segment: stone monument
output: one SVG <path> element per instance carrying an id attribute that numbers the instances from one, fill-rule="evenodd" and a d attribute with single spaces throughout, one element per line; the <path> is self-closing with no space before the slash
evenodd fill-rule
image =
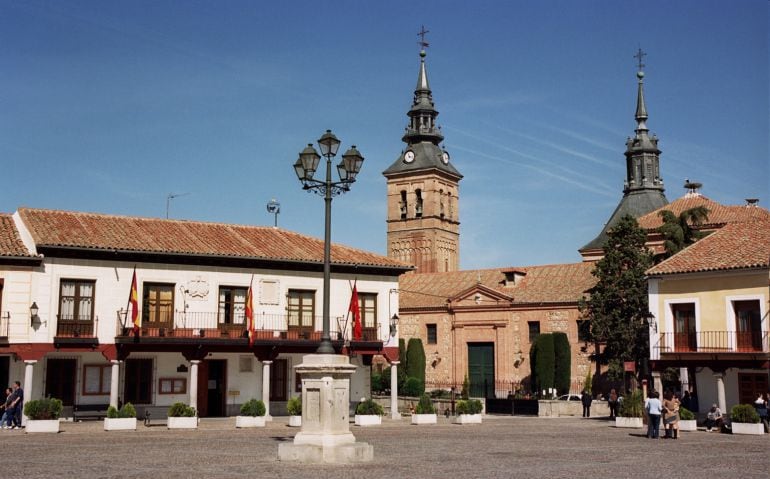
<path id="1" fill-rule="evenodd" d="M 302 385 L 302 423 L 301 430 L 295 437 L 293 443 L 279 443 L 279 460 L 312 463 L 343 463 L 368 462 L 373 460 L 373 447 L 366 443 L 356 441 L 349 428 L 350 388 L 350 378 L 357 367 L 350 364 L 347 356 L 331 354 L 313 354 L 304 356 L 302 364 L 295 366 L 295 370 L 300 374 Z"/>

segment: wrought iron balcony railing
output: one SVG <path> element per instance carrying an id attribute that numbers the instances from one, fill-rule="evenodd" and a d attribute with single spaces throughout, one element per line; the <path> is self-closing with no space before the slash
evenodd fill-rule
<path id="1" fill-rule="evenodd" d="M 56 337 L 89 338 L 95 338 L 96 336 L 98 321 L 98 317 L 94 316 L 89 316 L 57 315 L 57 320 Z"/>
<path id="2" fill-rule="evenodd" d="M 690 333 L 659 333 L 659 343 L 657 348 L 660 353 L 739 353 L 770 352 L 770 347 L 767 332 L 703 331 Z"/>
<path id="3" fill-rule="evenodd" d="M 142 319 L 139 329 L 139 337 L 193 338 L 208 339 L 239 339 L 248 337 L 247 325 L 244 314 L 225 314 L 214 312 L 177 312 L 164 315 L 154 315 Z M 280 315 L 256 314 L 255 319 L 255 340 L 303 340 L 320 341 L 322 333 L 322 316 L 314 316 Z M 126 311 L 121 309 L 118 313 L 116 337 L 128 337 L 134 335 L 130 318 L 126 318 Z M 344 318 L 331 318 L 330 333 L 332 340 L 350 339 L 344 336 L 343 331 L 352 329 L 350 325 L 346 327 Z M 379 341 L 377 328 L 362 328 L 362 341 Z"/>

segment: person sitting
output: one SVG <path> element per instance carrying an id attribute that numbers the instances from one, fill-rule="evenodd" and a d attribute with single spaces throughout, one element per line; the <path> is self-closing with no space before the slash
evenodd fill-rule
<path id="1" fill-rule="evenodd" d="M 706 428 L 707 432 L 711 432 L 715 426 L 719 432 L 724 421 L 722 413 L 716 403 L 713 403 L 711 407 L 707 413 L 707 417 L 705 423 Z"/>
<path id="2" fill-rule="evenodd" d="M 758 396 L 754 403 L 754 407 L 756 408 L 757 412 L 760 417 L 761 422 L 764 426 L 766 430 L 770 430 L 770 425 L 768 422 L 768 404 L 763 394 L 758 392 Z"/>

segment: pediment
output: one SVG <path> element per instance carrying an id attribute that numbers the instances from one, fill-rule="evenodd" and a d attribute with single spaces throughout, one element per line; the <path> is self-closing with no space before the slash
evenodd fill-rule
<path id="1" fill-rule="evenodd" d="M 453 307 L 463 306 L 467 307 L 478 306 L 494 306 L 502 304 L 507 304 L 513 301 L 513 297 L 491 288 L 485 286 L 481 284 L 477 284 L 461 292 L 450 299 L 450 302 Z"/>

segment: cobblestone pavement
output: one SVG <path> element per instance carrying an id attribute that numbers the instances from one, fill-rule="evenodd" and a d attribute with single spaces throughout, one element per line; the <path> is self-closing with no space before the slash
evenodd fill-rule
<path id="1" fill-rule="evenodd" d="M 374 445 L 375 462 L 358 465 L 306 465 L 278 462 L 277 457 L 278 443 L 291 440 L 298 430 L 287 426 L 286 418 L 277 418 L 265 428 L 242 430 L 234 429 L 234 419 L 203 419 L 197 431 L 170 431 L 162 426 L 146 427 L 140 424 L 136 432 L 103 432 L 101 421 L 62 424 L 60 434 L 27 434 L 21 431 L 0 430 L 0 443 L 5 452 L 2 462 L 3 470 L 25 478 L 204 478 L 353 478 L 360 479 L 425 477 L 486 478 L 518 478 L 655 477 L 723 478 L 730 477 L 767 479 L 770 468 L 770 436 L 739 436 L 702 432 L 683 433 L 680 440 L 647 440 L 641 430 L 616 429 L 606 420 L 571 418 L 531 418 L 487 416 L 482 425 L 453 425 L 439 417 L 439 425 L 411 426 L 408 418 L 395 422 L 385 419 L 382 426 L 365 428 L 350 426 L 356 438 Z"/>

